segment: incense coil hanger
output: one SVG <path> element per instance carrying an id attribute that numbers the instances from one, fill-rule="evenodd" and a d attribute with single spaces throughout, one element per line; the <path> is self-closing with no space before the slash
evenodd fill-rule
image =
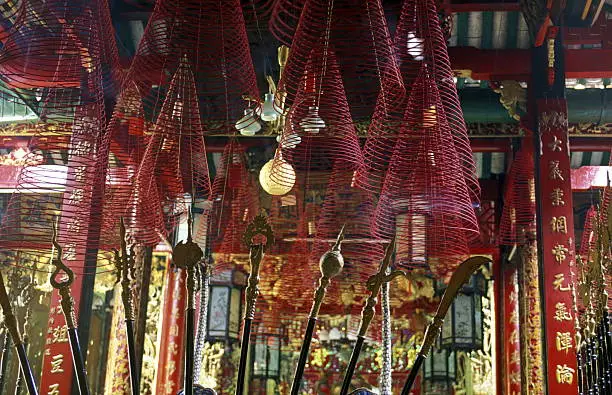
<path id="1" fill-rule="evenodd" d="M 74 272 L 62 262 L 63 249 L 57 240 L 57 220 L 53 226 L 53 237 L 52 241 L 53 245 L 57 251 L 57 256 L 52 258 L 52 263 L 55 267 L 55 268 L 50 277 L 50 283 L 52 287 L 58 290 L 61 297 L 61 305 L 65 316 L 66 322 L 68 328 L 76 328 L 76 318 L 74 308 L 74 300 L 71 295 L 70 288 L 74 280 Z M 61 275 L 65 276 L 59 281 L 57 277 Z"/>

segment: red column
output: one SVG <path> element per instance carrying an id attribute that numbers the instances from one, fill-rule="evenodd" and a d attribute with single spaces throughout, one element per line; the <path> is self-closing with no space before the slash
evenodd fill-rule
<path id="1" fill-rule="evenodd" d="M 516 395 L 521 394 L 521 361 L 520 357 L 521 353 L 519 321 L 519 298 L 518 275 L 516 267 L 508 266 L 504 269 L 503 280 L 503 313 L 501 323 L 503 326 L 503 351 L 504 393 L 510 395 Z"/>
<path id="2" fill-rule="evenodd" d="M 538 201 L 538 228 L 540 243 L 540 256 L 542 272 L 541 290 L 544 303 L 543 325 L 545 329 L 547 381 L 547 394 L 577 394 L 577 372 L 574 319 L 572 305 L 573 301 L 570 282 L 575 264 L 573 213 L 568 139 L 567 106 L 565 99 L 541 99 L 537 101 L 539 151 L 536 156 L 538 161 L 536 181 Z"/>
<path id="3" fill-rule="evenodd" d="M 163 316 L 163 321 L 159 348 L 160 352 L 158 365 L 155 394 L 163 395 L 170 394 L 175 395 L 182 387 L 182 378 L 184 343 L 184 330 L 186 290 L 183 272 L 180 270 L 169 269 L 167 287 L 164 299 Z"/>

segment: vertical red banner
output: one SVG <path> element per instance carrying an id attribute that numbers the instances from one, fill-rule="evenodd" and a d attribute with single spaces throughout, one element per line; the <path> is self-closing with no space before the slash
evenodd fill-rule
<path id="1" fill-rule="evenodd" d="M 163 321 L 160 340 L 160 351 L 158 368 L 156 375 L 156 388 L 154 393 L 162 395 L 176 394 L 182 387 L 182 381 L 183 357 L 184 349 L 183 345 L 184 337 L 186 290 L 183 271 L 179 270 L 168 269 L 168 285 L 165 294 L 163 312 Z"/>
<path id="2" fill-rule="evenodd" d="M 80 301 L 88 232 L 90 221 L 90 211 L 92 196 L 92 184 L 89 180 L 93 179 L 96 168 L 90 164 L 94 162 L 98 148 L 95 143 L 94 122 L 82 121 L 77 128 L 75 124 L 71 139 L 69 152 L 68 167 L 62 201 L 62 209 L 59 221 L 58 240 L 63 249 L 62 256 L 63 262 L 75 272 L 75 279 L 71 287 L 76 316 L 78 317 L 78 308 Z M 68 340 L 66 323 L 60 303 L 60 297 L 58 291 L 54 290 L 51 297 L 50 309 L 42 369 L 42 374 L 40 388 L 43 395 L 61 395 L 71 393 L 73 378 L 73 364 L 70 346 Z"/>
<path id="3" fill-rule="evenodd" d="M 503 326 L 504 340 L 503 344 L 504 350 L 504 379 L 505 393 L 509 395 L 517 395 L 521 394 L 521 353 L 519 317 L 519 298 L 518 275 L 516 267 L 508 267 L 504 269 L 503 279 L 504 279 L 503 287 L 504 291 L 503 296 Z"/>
<path id="4" fill-rule="evenodd" d="M 567 114 L 567 102 L 563 99 L 538 100 L 538 134 L 540 151 L 537 156 L 539 161 L 538 188 L 540 232 L 543 285 L 541 292 L 544 298 L 544 319 L 546 343 L 547 383 L 548 394 L 577 394 L 577 370 L 574 319 L 572 305 L 573 301 L 570 283 L 575 262 L 575 252 L 572 196 L 570 174 L 570 161 Z"/>

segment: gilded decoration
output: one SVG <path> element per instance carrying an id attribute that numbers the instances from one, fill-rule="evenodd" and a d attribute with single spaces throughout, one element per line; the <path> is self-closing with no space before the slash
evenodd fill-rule
<path id="1" fill-rule="evenodd" d="M 501 96 L 499 100 L 502 105 L 508 112 L 511 117 L 516 120 L 519 121 L 523 115 L 527 112 L 527 89 L 523 88 L 518 81 L 505 80 L 501 82 L 499 87 L 492 89 Z"/>
<path id="2" fill-rule="evenodd" d="M 522 268 L 520 279 L 519 308 L 520 316 L 521 339 L 522 387 L 527 395 L 543 395 L 544 387 L 543 356 L 542 351 L 541 320 L 539 282 L 539 273 L 537 253 L 537 245 L 535 240 L 531 239 L 522 247 L 520 255 Z"/>
<path id="3" fill-rule="evenodd" d="M 483 334 L 483 349 L 469 352 L 459 352 L 457 355 L 457 375 L 455 387 L 455 395 L 487 395 L 496 393 L 496 373 L 495 344 L 495 306 L 494 302 L 495 298 L 493 282 L 491 280 L 491 272 L 483 266 L 483 273 L 489 282 L 489 284 L 486 297 L 482 298 L 483 323 L 484 327 Z"/>
<path id="4" fill-rule="evenodd" d="M 568 124 L 567 113 L 555 111 L 550 112 L 545 112 L 541 114 L 539 122 L 539 130 L 541 134 L 544 134 L 558 130 L 568 130 Z"/>
<path id="5" fill-rule="evenodd" d="M 148 290 L 149 296 L 147 307 L 146 325 L 143 349 L 143 354 L 141 378 L 141 393 L 144 395 L 152 395 L 154 390 L 155 374 L 158 365 L 159 353 L 158 345 L 160 344 L 158 323 L 162 321 L 162 301 L 165 284 L 168 253 L 153 253 L 152 261 L 150 286 Z"/>

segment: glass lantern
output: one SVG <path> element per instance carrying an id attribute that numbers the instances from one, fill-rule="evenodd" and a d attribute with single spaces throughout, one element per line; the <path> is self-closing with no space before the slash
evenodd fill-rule
<path id="1" fill-rule="evenodd" d="M 456 379 L 456 355 L 454 350 L 444 349 L 432 349 L 429 356 L 425 360 L 423 366 L 423 385 L 424 393 L 429 394 L 449 394 L 452 387 Z"/>
<path id="2" fill-rule="evenodd" d="M 209 300 L 207 330 L 207 339 L 210 341 L 220 340 L 227 341 L 236 341 L 239 337 L 242 303 L 242 291 L 243 285 L 240 280 L 242 273 L 235 270 L 229 275 L 213 277 L 209 286 Z"/>
<path id="3" fill-rule="evenodd" d="M 267 333 L 263 331 L 257 331 L 254 344 L 253 361 L 253 366 L 252 375 L 254 379 L 273 380 L 278 380 L 280 373 L 281 347 L 281 335 L 278 333 Z"/>
<path id="4" fill-rule="evenodd" d="M 469 351 L 482 349 L 483 343 L 483 322 L 482 299 L 486 293 L 487 281 L 483 274 L 479 271 L 472 276 L 467 284 L 461 289 L 448 312 L 443 324 L 440 341 L 440 347 L 455 350 Z M 441 292 L 445 289 L 441 287 Z"/>

